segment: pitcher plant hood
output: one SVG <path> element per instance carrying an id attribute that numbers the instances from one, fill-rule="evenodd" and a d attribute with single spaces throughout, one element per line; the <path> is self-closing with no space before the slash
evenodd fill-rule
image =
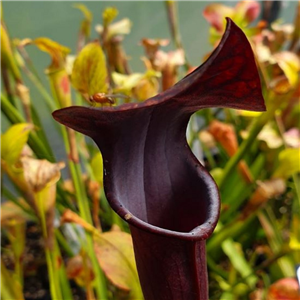
<path id="1" fill-rule="evenodd" d="M 218 189 L 213 179 L 192 153 L 186 141 L 186 128 L 191 115 L 200 109 L 210 107 L 221 107 L 261 111 L 265 110 L 261 89 L 260 80 L 251 47 L 244 34 L 231 20 L 227 18 L 227 27 L 221 41 L 208 60 L 169 89 L 141 103 L 130 103 L 115 107 L 91 108 L 73 106 L 56 111 L 52 114 L 57 121 L 92 138 L 98 146 L 103 156 L 104 172 L 104 185 L 106 196 L 112 208 L 130 224 L 139 275 L 145 299 L 186 299 L 207 299 L 208 295 L 205 255 L 205 240 L 211 235 L 218 221 L 220 203 Z"/>

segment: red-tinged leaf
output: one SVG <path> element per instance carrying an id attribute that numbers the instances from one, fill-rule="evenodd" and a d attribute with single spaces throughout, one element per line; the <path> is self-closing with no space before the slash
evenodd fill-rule
<path id="1" fill-rule="evenodd" d="M 67 72 L 65 68 L 55 72 L 49 73 L 49 77 L 50 85 L 55 96 L 58 101 L 61 108 L 69 106 L 72 104 L 71 99 L 71 95 L 70 80 Z"/>
<path id="2" fill-rule="evenodd" d="M 210 124 L 209 127 L 209 131 L 213 136 L 222 146 L 225 149 L 229 156 L 233 156 L 237 150 L 238 148 L 238 143 L 236 134 L 233 126 L 229 124 L 224 123 L 217 120 L 213 120 Z"/>
<path id="3" fill-rule="evenodd" d="M 244 219 L 245 218 L 252 214 L 260 207 L 268 201 L 268 200 L 280 195 L 283 194 L 286 189 L 286 185 L 284 180 L 280 178 L 273 178 L 273 179 L 262 182 L 258 181 L 257 183 L 257 187 L 256 189 L 250 198 L 247 204 L 244 208 L 242 214 Z"/>
<path id="4" fill-rule="evenodd" d="M 271 285 L 268 291 L 267 298 L 267 300 L 300 300 L 299 287 L 299 285 L 296 279 L 292 278 L 284 278 L 277 281 Z"/>
<path id="5" fill-rule="evenodd" d="M 60 170 L 66 165 L 62 162 L 56 163 L 51 163 L 46 160 L 39 160 L 32 158 L 26 157 L 21 158 L 22 163 L 24 172 L 24 176 L 27 182 L 28 190 L 32 191 L 35 193 L 41 192 L 45 188 L 50 186 L 54 184 L 59 180 L 60 176 Z"/>
<path id="6" fill-rule="evenodd" d="M 145 299 L 197 299 L 208 300 L 208 293 L 206 267 L 205 241 L 211 234 L 218 220 L 220 204 L 217 186 L 209 174 L 193 155 L 186 141 L 186 129 L 190 116 L 201 108 L 217 106 L 261 111 L 265 109 L 258 73 L 251 48 L 244 34 L 229 18 L 227 29 L 219 45 L 206 62 L 169 89 L 141 103 L 131 103 L 116 107 L 106 107 L 102 109 L 79 107 L 64 108 L 53 113 L 54 118 L 61 123 L 93 138 L 102 152 L 104 169 L 104 185 L 107 198 L 113 209 L 130 224 L 138 271 Z"/>
<path id="7" fill-rule="evenodd" d="M 297 128 L 292 128 L 290 129 L 284 133 L 284 138 L 287 145 L 292 148 L 299 148 L 300 150 L 300 130 Z"/>
<path id="8" fill-rule="evenodd" d="M 152 70 L 149 70 L 144 73 L 133 73 L 129 75 L 121 74 L 116 72 L 112 73 L 112 77 L 116 85 L 115 91 L 135 98 L 140 101 L 143 101 L 157 94 L 159 86 L 157 78 L 161 74 Z"/>
<path id="9" fill-rule="evenodd" d="M 127 299 L 142 299 L 142 295 L 135 263 L 132 240 L 130 234 L 118 231 L 112 231 L 101 234 L 101 235 L 94 239 L 94 246 L 97 258 L 102 269 L 110 281 L 118 288 L 128 293 Z"/>
<path id="10" fill-rule="evenodd" d="M 221 34 L 224 30 L 226 24 L 225 21 L 225 17 L 233 17 L 234 13 L 234 9 L 230 7 L 226 6 L 222 4 L 214 4 L 216 3 L 208 5 L 205 9 L 204 8 L 203 15 L 208 22 Z"/>
<path id="11" fill-rule="evenodd" d="M 207 6 L 203 12 L 203 14 L 207 21 L 220 33 L 224 32 L 225 25 L 224 21 L 225 17 L 229 17 L 233 19 L 239 26 L 245 27 L 257 18 L 260 12 L 260 4 L 256 1 L 251 0 L 249 1 L 242 1 L 238 2 L 234 8 L 221 4 L 211 4 Z"/>
<path id="12" fill-rule="evenodd" d="M 236 152 L 238 148 L 238 143 L 236 134 L 234 129 L 233 126 L 225 123 L 220 122 L 216 120 L 213 120 L 210 125 L 209 127 L 209 131 L 214 137 L 222 146 L 225 150 L 229 156 L 233 156 Z M 253 179 L 249 169 L 245 161 L 240 161 L 239 164 L 239 168 L 244 179 L 249 183 L 253 181 Z"/>
<path id="13" fill-rule="evenodd" d="M 40 50 L 46 52 L 50 55 L 52 60 L 50 66 L 46 69 L 49 73 L 57 71 L 62 69 L 64 66 L 66 56 L 70 53 L 70 49 L 48 38 L 42 37 L 36 39 L 32 41 L 27 39 L 27 43 L 36 45 Z"/>
<path id="14" fill-rule="evenodd" d="M 81 253 L 71 258 L 67 261 L 66 268 L 66 274 L 69 279 L 74 279 L 79 286 L 86 287 L 87 284 L 91 284 L 95 277 L 90 259 L 88 258 L 87 254 L 82 251 L 81 252 Z"/>
<path id="15" fill-rule="evenodd" d="M 246 26 L 255 20 L 258 16 L 260 12 L 260 6 L 259 2 L 251 0 L 249 1 L 250 0 L 246 1 L 242 1 L 238 2 L 235 8 L 235 12 L 234 21 L 238 23 L 237 24 L 241 25 Z"/>
<path id="16" fill-rule="evenodd" d="M 6 226 L 4 225 L 8 225 L 11 223 L 16 223 L 20 222 L 21 223 L 31 219 L 30 215 L 27 214 L 21 207 L 10 201 L 6 201 L 5 203 L 1 204 L 1 218 L 0 216 L 1 224 L 4 228 Z M 27 204 L 24 200 L 20 200 L 20 204 L 27 209 L 30 209 Z"/>
<path id="17" fill-rule="evenodd" d="M 248 28 L 247 26 L 253 21 L 257 18 L 260 12 L 260 4 L 256 1 L 251 0 L 247 1 L 241 1 L 237 3 L 235 7 L 232 7 L 221 4 L 211 4 L 206 7 L 203 12 L 203 15 L 207 21 L 211 24 L 210 32 L 210 36 L 209 41 L 214 45 L 217 40 L 218 42 L 220 38 L 225 29 L 225 17 L 231 18 L 236 24 L 242 28 L 244 32 L 248 37 L 256 34 L 260 32 L 263 27 L 265 27 L 265 22 L 259 22 L 256 27 Z"/>

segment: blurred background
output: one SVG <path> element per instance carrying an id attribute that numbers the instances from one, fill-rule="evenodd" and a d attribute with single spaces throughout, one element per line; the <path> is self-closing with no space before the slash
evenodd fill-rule
<path id="1" fill-rule="evenodd" d="M 77 9 L 73 8 L 73 4 L 81 2 L 63 1 L 3 1 L 3 16 L 12 38 L 29 38 L 33 39 L 38 37 L 47 36 L 55 41 L 72 49 L 75 54 L 79 24 L 82 18 L 82 13 Z M 129 62 L 133 71 L 143 71 L 143 65 L 139 58 L 143 55 L 143 48 L 137 44 L 143 38 L 165 38 L 170 39 L 170 34 L 164 1 L 81 1 L 93 13 L 92 32 L 92 38 L 98 38 L 97 34 L 94 29 L 96 25 L 102 22 L 102 10 L 109 5 L 117 8 L 119 12 L 117 20 L 124 18 L 129 18 L 132 23 L 131 33 L 127 35 L 124 41 L 124 45 L 126 52 L 131 58 Z M 203 10 L 212 1 L 179 1 L 178 6 L 179 22 L 183 45 L 187 53 L 189 59 L 193 65 L 198 65 L 203 61 L 203 56 L 211 50 L 211 46 L 208 40 L 209 36 L 209 25 L 202 15 Z M 277 16 L 287 23 L 292 23 L 295 11 L 297 5 L 297 1 L 276 1 L 280 7 Z M 49 56 L 34 47 L 29 47 L 28 51 L 36 64 L 41 73 L 49 62 Z M 230 6 L 235 6 L 238 1 L 214 1 L 214 3 L 220 3 Z"/>
<path id="2" fill-rule="evenodd" d="M 76 47 L 80 25 L 83 16 L 81 11 L 73 6 L 81 2 L 63 1 L 3 1 L 3 17 L 9 32 L 11 39 L 17 39 L 47 37 L 71 49 L 71 54 L 76 54 Z M 119 12 L 116 21 L 125 18 L 129 18 L 132 24 L 131 31 L 124 39 L 123 44 L 125 51 L 129 58 L 129 64 L 132 72 L 144 72 L 145 68 L 140 58 L 144 55 L 144 49 L 139 43 L 143 38 L 164 39 L 171 39 L 167 15 L 164 1 L 82 1 L 93 14 L 91 39 L 97 39 L 98 35 L 94 28 L 102 22 L 102 12 L 106 6 L 115 6 Z M 178 1 L 178 10 L 179 26 L 183 47 L 190 63 L 196 67 L 204 61 L 204 56 L 212 50 L 212 46 L 209 42 L 209 24 L 202 15 L 204 9 L 211 1 Z M 47 78 L 44 74 L 44 70 L 49 64 L 51 60 L 48 54 L 33 46 L 28 46 L 26 49 L 45 86 L 49 89 Z M 297 3 L 296 1 L 274 1 L 276 8 L 268 12 L 275 18 L 279 18 L 285 23 L 292 23 Z M 58 157 L 63 157 L 64 153 L 60 152 L 59 142 L 60 140 L 53 128 L 52 118 L 48 114 L 42 121 L 50 136 L 50 141 L 58 153 Z M 46 105 L 37 90 L 25 76 L 25 83 L 30 89 L 32 102 L 38 105 L 42 111 L 47 111 Z M 234 7 L 238 1 L 213 2 Z M 3 130 L 7 128 L 8 124 L 4 115 L 2 119 Z M 176 47 L 171 43 L 165 48 L 167 52 Z"/>

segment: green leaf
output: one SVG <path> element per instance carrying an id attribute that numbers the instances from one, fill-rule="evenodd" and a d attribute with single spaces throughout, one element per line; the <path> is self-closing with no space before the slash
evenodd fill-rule
<path id="1" fill-rule="evenodd" d="M 211 170 L 210 173 L 216 182 L 217 183 L 219 182 L 223 175 L 223 169 L 221 168 L 215 168 Z"/>
<path id="2" fill-rule="evenodd" d="M 10 39 L 5 27 L 4 26 L 1 21 L 1 28 L 0 26 L 1 34 L 0 32 L 1 40 L 1 60 L 2 68 L 6 67 L 11 71 L 13 75 L 16 80 L 20 80 L 21 79 L 21 75 L 18 67 L 15 60 L 11 46 Z"/>
<path id="3" fill-rule="evenodd" d="M 115 7 L 108 7 L 103 11 L 102 15 L 103 19 L 103 22 L 104 26 L 107 26 L 115 19 L 119 12 L 118 11 Z"/>
<path id="4" fill-rule="evenodd" d="M 74 4 L 73 7 L 78 9 L 82 12 L 84 16 L 87 21 L 91 22 L 93 18 L 92 14 L 88 8 L 83 4 Z"/>
<path id="5" fill-rule="evenodd" d="M 130 234 L 119 231 L 104 232 L 100 237 L 95 238 L 95 243 L 94 245 L 97 258 L 102 269 L 110 281 L 117 287 L 125 292 L 129 293 L 126 299 L 130 300 L 143 299 L 135 263 L 132 240 Z"/>
<path id="6" fill-rule="evenodd" d="M 290 148 L 284 150 L 280 152 L 279 157 L 279 164 L 275 172 L 274 173 L 273 177 L 278 177 L 287 178 L 296 173 L 300 172 L 300 149 L 298 148 Z"/>
<path id="7" fill-rule="evenodd" d="M 92 42 L 84 47 L 79 54 L 76 59 L 74 63 L 71 78 L 74 88 L 84 95 L 88 96 L 93 95 L 97 93 L 106 93 L 108 88 L 106 80 L 107 78 L 107 72 L 106 68 L 105 57 L 101 47 L 98 42 Z"/>
<path id="8" fill-rule="evenodd" d="M 117 86 L 117 91 L 126 94 L 130 94 L 132 89 L 144 78 L 144 74 L 140 73 L 133 73 L 129 75 L 125 74 L 117 73 L 118 72 L 113 72 L 112 75 L 113 80 Z"/>
<path id="9" fill-rule="evenodd" d="M 225 240 L 222 244 L 222 248 L 223 250 L 230 260 L 235 269 L 240 273 L 245 280 L 249 286 L 250 288 L 254 288 L 257 281 L 257 277 L 253 274 L 252 273 L 252 269 L 248 262 L 246 260 L 243 253 L 241 245 L 239 243 L 235 243 L 231 238 Z"/>
<path id="10" fill-rule="evenodd" d="M 102 185 L 103 185 L 103 161 L 102 156 L 100 152 L 96 152 L 98 153 L 92 158 L 91 163 L 91 167 L 96 180 L 98 180 L 96 181 Z"/>
<path id="11" fill-rule="evenodd" d="M 28 123 L 20 123 L 10 127 L 5 133 L 1 135 L 1 159 L 7 163 L 7 164 L 11 165 L 15 164 L 19 157 L 23 148 L 27 142 L 30 131 L 33 129 L 33 125 Z"/>
<path id="12" fill-rule="evenodd" d="M 115 92 L 120 93 L 131 96 L 133 95 L 136 98 L 141 101 L 145 100 L 153 96 L 158 93 L 158 84 L 157 79 L 160 75 L 160 73 L 152 70 L 149 70 L 144 73 L 133 73 L 129 75 L 125 74 L 122 74 L 115 72 L 112 73 L 112 78 L 116 85 Z"/>
<path id="13" fill-rule="evenodd" d="M 25 232 L 26 225 L 25 220 L 21 221 L 17 220 L 12 220 L 7 224 L 5 225 L 7 236 L 10 242 L 11 247 L 16 263 L 20 265 L 21 260 L 24 253 L 26 240 L 26 230 Z M 19 280 L 22 281 L 22 278 L 19 277 Z"/>
<path id="14" fill-rule="evenodd" d="M 228 291 L 227 291 L 223 293 L 222 294 L 220 298 L 220 300 L 234 300 L 235 298 L 235 296 L 233 295 L 234 294 Z"/>
<path id="15" fill-rule="evenodd" d="M 19 281 L 15 280 L 14 276 L 8 271 L 4 264 L 2 258 L 1 261 L 1 299 L 5 300 L 9 300 L 14 299 L 22 300 L 24 299 L 22 289 L 22 287 Z"/>
<path id="16" fill-rule="evenodd" d="M 83 4 L 76 4 L 72 6 L 78 9 L 82 12 L 84 16 L 84 20 L 81 23 L 81 30 L 87 38 L 88 37 L 90 36 L 90 30 L 91 24 L 93 17 L 93 16 L 89 9 Z"/>
<path id="17" fill-rule="evenodd" d="M 288 80 L 290 85 L 294 88 L 298 82 L 299 78 L 298 71 L 299 73 L 300 67 L 300 61 L 297 55 L 294 53 L 286 51 L 282 51 L 273 55 L 273 57 L 278 64 L 280 68 L 281 68 Z"/>

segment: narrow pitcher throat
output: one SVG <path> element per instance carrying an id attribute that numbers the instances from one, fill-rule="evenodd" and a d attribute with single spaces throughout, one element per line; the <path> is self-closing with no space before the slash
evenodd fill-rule
<path id="1" fill-rule="evenodd" d="M 144 296 L 146 300 L 159 299 L 186 300 L 208 300 L 208 285 L 206 259 L 205 240 L 185 240 L 177 237 L 160 235 L 156 233 L 147 232 L 130 224 L 130 228 L 132 236 L 137 267 Z"/>

